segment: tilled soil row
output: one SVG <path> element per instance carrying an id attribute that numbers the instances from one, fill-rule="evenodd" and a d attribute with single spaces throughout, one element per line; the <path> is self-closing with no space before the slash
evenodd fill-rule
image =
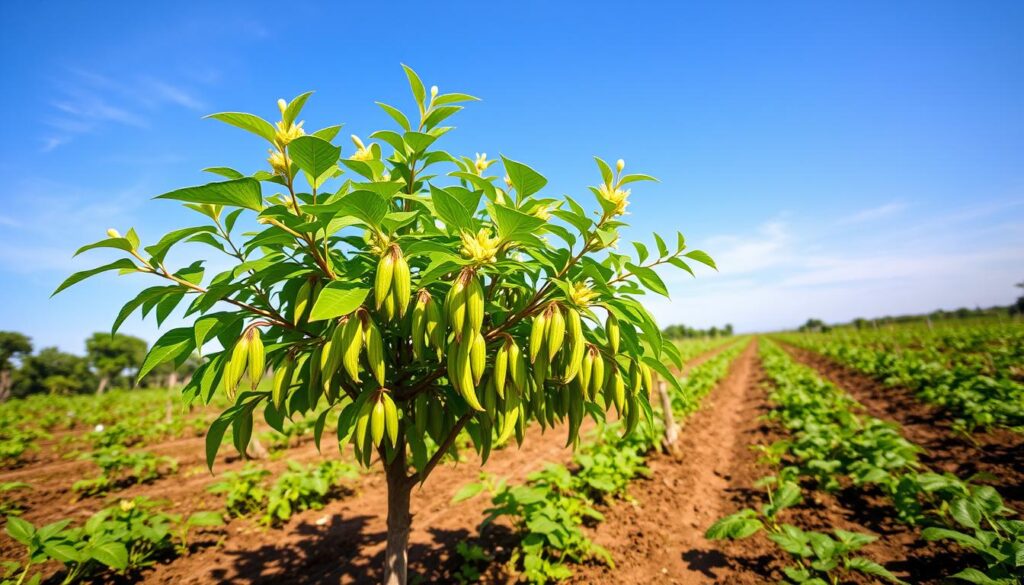
<path id="1" fill-rule="evenodd" d="M 934 407 L 920 401 L 909 390 L 888 386 L 870 377 L 814 352 L 783 344 L 784 348 L 798 361 L 814 369 L 827 380 L 841 388 L 863 405 L 868 413 L 877 418 L 901 424 L 903 437 L 925 449 L 919 458 L 930 467 L 941 472 L 950 472 L 964 479 L 980 472 L 991 474 L 995 479 L 985 482 L 997 488 L 1010 508 L 1024 511 L 1024 435 L 1004 429 L 994 429 L 986 433 L 978 432 L 969 437 L 955 431 L 951 417 Z"/>
<path id="2" fill-rule="evenodd" d="M 347 497 L 330 502 L 322 509 L 299 513 L 279 529 L 266 529 L 250 519 L 234 519 L 224 528 L 210 529 L 194 537 L 193 554 L 162 563 L 147 572 L 142 581 L 155 583 L 290 582 L 373 582 L 382 563 L 386 505 L 384 477 L 372 471 L 343 489 Z M 23 468 L 14 472 L 40 487 L 20 496 L 29 509 L 23 517 L 39 525 L 62 518 L 84 519 L 110 501 L 140 495 L 171 501 L 170 512 L 186 515 L 199 510 L 220 509 L 223 498 L 206 492 L 206 488 L 219 479 L 206 472 L 203 438 L 186 437 L 147 447 L 154 453 L 171 455 L 179 461 L 179 472 L 144 485 L 134 486 L 100 497 L 74 501 L 69 486 L 89 467 L 83 462 L 58 460 L 31 470 Z M 453 506 L 449 501 L 462 485 L 476 478 L 463 467 L 475 468 L 480 460 L 469 451 L 463 464 L 440 466 L 413 498 L 414 529 L 410 544 L 410 572 L 434 581 L 451 581 L 458 566 L 455 544 L 472 536 L 489 502 L 485 496 Z M 568 463 L 573 453 L 564 447 L 566 428 L 549 429 L 546 433 L 532 427 L 522 449 L 513 446 L 493 453 L 486 470 L 515 482 L 550 463 Z M 260 464 L 276 475 L 292 460 L 307 463 L 338 456 L 330 440 L 320 455 L 310 440 L 303 440 L 278 459 Z M 514 539 L 508 527 L 499 524 L 483 537 L 499 563 L 507 558 Z M 228 446 L 223 448 L 214 469 L 219 473 L 242 468 L 246 463 Z M 5 534 L 0 534 L 0 559 L 17 558 L 22 549 Z M 688 363 L 691 368 L 724 350 L 728 344 L 715 348 Z M 581 433 L 593 427 L 588 419 Z M 493 568 L 488 574 L 503 574 Z"/>
<path id="3" fill-rule="evenodd" d="M 679 440 L 679 458 L 658 454 L 650 460 L 651 478 L 635 482 L 630 490 L 631 502 L 618 502 L 602 510 L 607 520 L 594 530 L 593 539 L 610 550 L 617 564 L 614 569 L 595 565 L 578 568 L 572 583 L 614 582 L 618 583 L 759 584 L 781 580 L 788 557 L 761 534 L 741 541 L 708 541 L 703 534 L 715 520 L 743 508 L 760 506 L 765 500 L 763 490 L 753 487 L 757 480 L 773 471 L 759 462 L 754 445 L 767 445 L 786 436 L 785 430 L 760 418 L 772 409 L 766 397 L 766 380 L 753 343 L 733 365 L 729 376 L 707 397 L 703 408 L 687 420 Z M 783 512 L 781 520 L 809 530 L 829 531 L 839 529 L 876 534 L 880 538 L 861 552 L 913 583 L 936 583 L 962 561 L 946 545 L 921 542 L 915 531 L 892 520 L 878 494 L 855 494 L 859 488 L 850 488 L 832 496 L 806 484 L 803 503 Z M 868 579 L 854 578 L 854 583 L 873 583 Z"/>

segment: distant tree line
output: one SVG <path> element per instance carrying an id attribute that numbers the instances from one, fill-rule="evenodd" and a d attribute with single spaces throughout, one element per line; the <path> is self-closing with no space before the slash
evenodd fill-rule
<path id="1" fill-rule="evenodd" d="M 143 339 L 129 335 L 98 332 L 86 339 L 84 356 L 64 352 L 55 347 L 47 347 L 35 352 L 30 338 L 22 333 L 0 330 L 0 400 L 40 393 L 64 394 L 81 393 L 102 393 L 111 388 L 126 388 L 158 386 L 175 386 L 192 372 L 198 364 L 198 360 L 190 358 L 179 369 L 168 363 L 157 367 L 144 378 L 140 384 L 136 384 L 136 375 L 148 351 L 147 343 Z"/>
<path id="2" fill-rule="evenodd" d="M 713 326 L 707 329 L 700 329 L 691 327 L 681 324 L 667 326 L 663 331 L 663 335 L 667 338 L 674 339 L 707 338 L 711 338 L 732 336 L 734 333 L 732 324 L 726 324 L 722 327 Z"/>

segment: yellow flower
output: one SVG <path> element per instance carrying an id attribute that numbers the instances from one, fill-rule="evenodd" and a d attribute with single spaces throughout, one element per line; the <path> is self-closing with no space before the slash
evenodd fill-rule
<path id="1" fill-rule="evenodd" d="M 573 287 L 570 292 L 570 300 L 576 305 L 582 308 L 586 307 L 599 295 L 583 282 L 578 282 L 573 284 Z"/>
<path id="2" fill-rule="evenodd" d="M 133 500 L 128 500 L 122 499 L 120 502 L 120 509 L 125 512 L 133 510 L 137 506 Z"/>
<path id="3" fill-rule="evenodd" d="M 286 124 L 283 120 L 276 123 L 276 140 L 279 146 L 283 148 L 296 138 L 306 134 L 302 126 L 304 122 Z"/>
<path id="4" fill-rule="evenodd" d="M 496 162 L 495 160 L 487 160 L 487 153 L 476 153 L 475 163 L 475 167 L 478 175 L 482 175 L 485 170 L 490 166 Z"/>
<path id="5" fill-rule="evenodd" d="M 549 205 L 540 205 L 535 207 L 531 213 L 535 217 L 542 220 L 546 221 L 550 219 L 551 215 L 550 210 L 551 210 Z"/>
<path id="6" fill-rule="evenodd" d="M 608 184 L 603 184 L 598 187 L 599 195 L 603 201 L 610 203 L 613 207 L 613 213 L 617 215 L 625 214 L 625 210 L 628 204 L 628 198 L 631 190 L 614 187 Z"/>
<path id="7" fill-rule="evenodd" d="M 359 137 L 355 135 L 351 135 L 351 139 L 357 148 L 356 152 L 350 157 L 350 160 L 363 161 L 374 160 L 373 151 L 366 147 Z"/>
<path id="8" fill-rule="evenodd" d="M 287 175 L 289 170 L 289 164 L 284 154 L 280 151 L 272 150 L 267 150 L 270 154 L 267 160 L 275 174 L 283 175 Z"/>
<path id="9" fill-rule="evenodd" d="M 491 231 L 486 228 L 482 228 L 475 236 L 468 232 L 462 232 L 461 237 L 462 243 L 462 247 L 461 251 L 462 255 L 472 260 L 477 264 L 491 263 L 495 261 L 500 239 L 496 237 L 491 237 Z"/>

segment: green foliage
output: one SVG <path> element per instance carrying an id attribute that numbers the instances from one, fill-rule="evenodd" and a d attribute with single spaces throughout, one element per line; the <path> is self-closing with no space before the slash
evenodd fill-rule
<path id="1" fill-rule="evenodd" d="M 484 550 L 481 546 L 469 543 L 465 541 L 460 541 L 456 546 L 456 553 L 461 559 L 461 563 L 454 576 L 460 584 L 478 583 L 482 576 L 482 568 L 492 561 L 493 557 Z"/>
<path id="2" fill-rule="evenodd" d="M 13 482 L 0 482 L 0 515 L 5 516 L 19 515 L 23 510 L 23 506 L 19 501 L 11 499 L 8 494 L 12 492 L 31 489 L 31 485 L 24 482 L 15 481 Z"/>
<path id="3" fill-rule="evenodd" d="M 64 583 L 80 582 L 108 571 L 121 575 L 133 574 L 163 558 L 187 547 L 185 539 L 190 528 L 196 526 L 212 526 L 220 523 L 219 515 L 208 512 L 198 512 L 182 523 L 180 517 L 159 511 L 161 504 L 143 497 L 123 501 L 95 513 L 82 527 L 69 527 L 71 520 L 63 520 L 38 528 L 14 515 L 7 518 L 6 532 L 9 536 L 25 547 L 25 559 L 19 568 L 20 580 L 28 577 L 35 568 L 51 559 L 60 562 L 65 568 Z M 177 534 L 181 540 L 175 543 L 175 525 L 179 525 Z M 38 573 L 32 579 L 39 580 Z"/>
<path id="4" fill-rule="evenodd" d="M 960 426 L 968 431 L 999 426 L 1024 429 L 1024 381 L 1020 367 L 1024 360 L 1024 328 L 1018 323 L 978 324 L 934 327 L 906 326 L 881 330 L 840 330 L 828 335 L 788 335 L 786 341 L 811 349 L 872 376 L 890 386 L 910 388 L 922 399 L 947 411 L 958 418 Z"/>
<path id="5" fill-rule="evenodd" d="M 278 477 L 267 493 L 266 508 L 260 522 L 270 525 L 277 525 L 289 519 L 293 514 L 309 509 L 320 509 L 337 492 L 340 480 L 351 479 L 358 477 L 358 469 L 352 465 L 342 461 L 332 460 L 323 462 L 315 466 L 303 466 L 297 462 L 289 461 L 287 470 Z"/>
<path id="6" fill-rule="evenodd" d="M 24 396 L 38 393 L 67 394 L 95 388 L 95 377 L 88 367 L 88 361 L 82 357 L 63 352 L 54 347 L 42 349 L 36 354 L 23 357 L 21 366 L 12 376 L 12 391 L 15 396 Z"/>
<path id="7" fill-rule="evenodd" d="M 85 454 L 80 458 L 92 461 L 100 468 L 101 474 L 96 478 L 78 480 L 72 486 L 71 490 L 84 496 L 98 495 L 115 488 L 147 482 L 177 470 L 177 461 L 171 457 L 155 455 L 146 451 L 129 451 L 123 448 L 115 446 L 101 448 Z"/>
<path id="8" fill-rule="evenodd" d="M 211 493 L 220 494 L 225 494 L 225 508 L 228 514 L 239 517 L 249 515 L 263 509 L 267 495 L 265 484 L 265 478 L 271 473 L 250 463 L 242 471 L 224 473 L 219 481 L 208 488 Z"/>

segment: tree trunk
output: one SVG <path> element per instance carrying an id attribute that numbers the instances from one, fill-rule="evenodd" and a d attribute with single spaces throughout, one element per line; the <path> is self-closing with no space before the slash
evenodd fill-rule
<path id="1" fill-rule="evenodd" d="M 167 383 L 167 387 L 170 389 L 174 389 L 178 387 L 179 377 L 177 371 L 173 371 L 168 374 Z"/>
<path id="2" fill-rule="evenodd" d="M 391 463 L 386 465 L 388 511 L 387 520 L 387 537 L 384 578 L 382 582 L 388 585 L 407 585 L 408 544 L 412 518 L 410 512 L 410 498 L 413 485 L 407 475 L 404 449 L 400 449 Z"/>
<path id="3" fill-rule="evenodd" d="M 109 381 L 109 377 L 104 375 L 100 379 L 99 384 L 97 390 L 97 395 L 103 394 L 107 388 Z"/>
<path id="4" fill-rule="evenodd" d="M 665 429 L 663 441 L 665 449 L 670 453 L 675 454 L 676 450 L 676 443 L 678 439 L 680 429 L 674 420 L 671 398 L 667 390 L 667 382 L 663 380 L 658 379 L 656 383 L 663 413 Z"/>
<path id="5" fill-rule="evenodd" d="M 262 444 L 257 437 L 253 436 L 250 440 L 246 450 L 246 456 L 251 459 L 258 459 L 256 460 L 265 459 L 268 455 L 268 451 Z"/>
<path id="6" fill-rule="evenodd" d="M 9 369 L 0 370 L 0 402 L 4 402 L 9 399 L 11 392 L 11 373 Z"/>

